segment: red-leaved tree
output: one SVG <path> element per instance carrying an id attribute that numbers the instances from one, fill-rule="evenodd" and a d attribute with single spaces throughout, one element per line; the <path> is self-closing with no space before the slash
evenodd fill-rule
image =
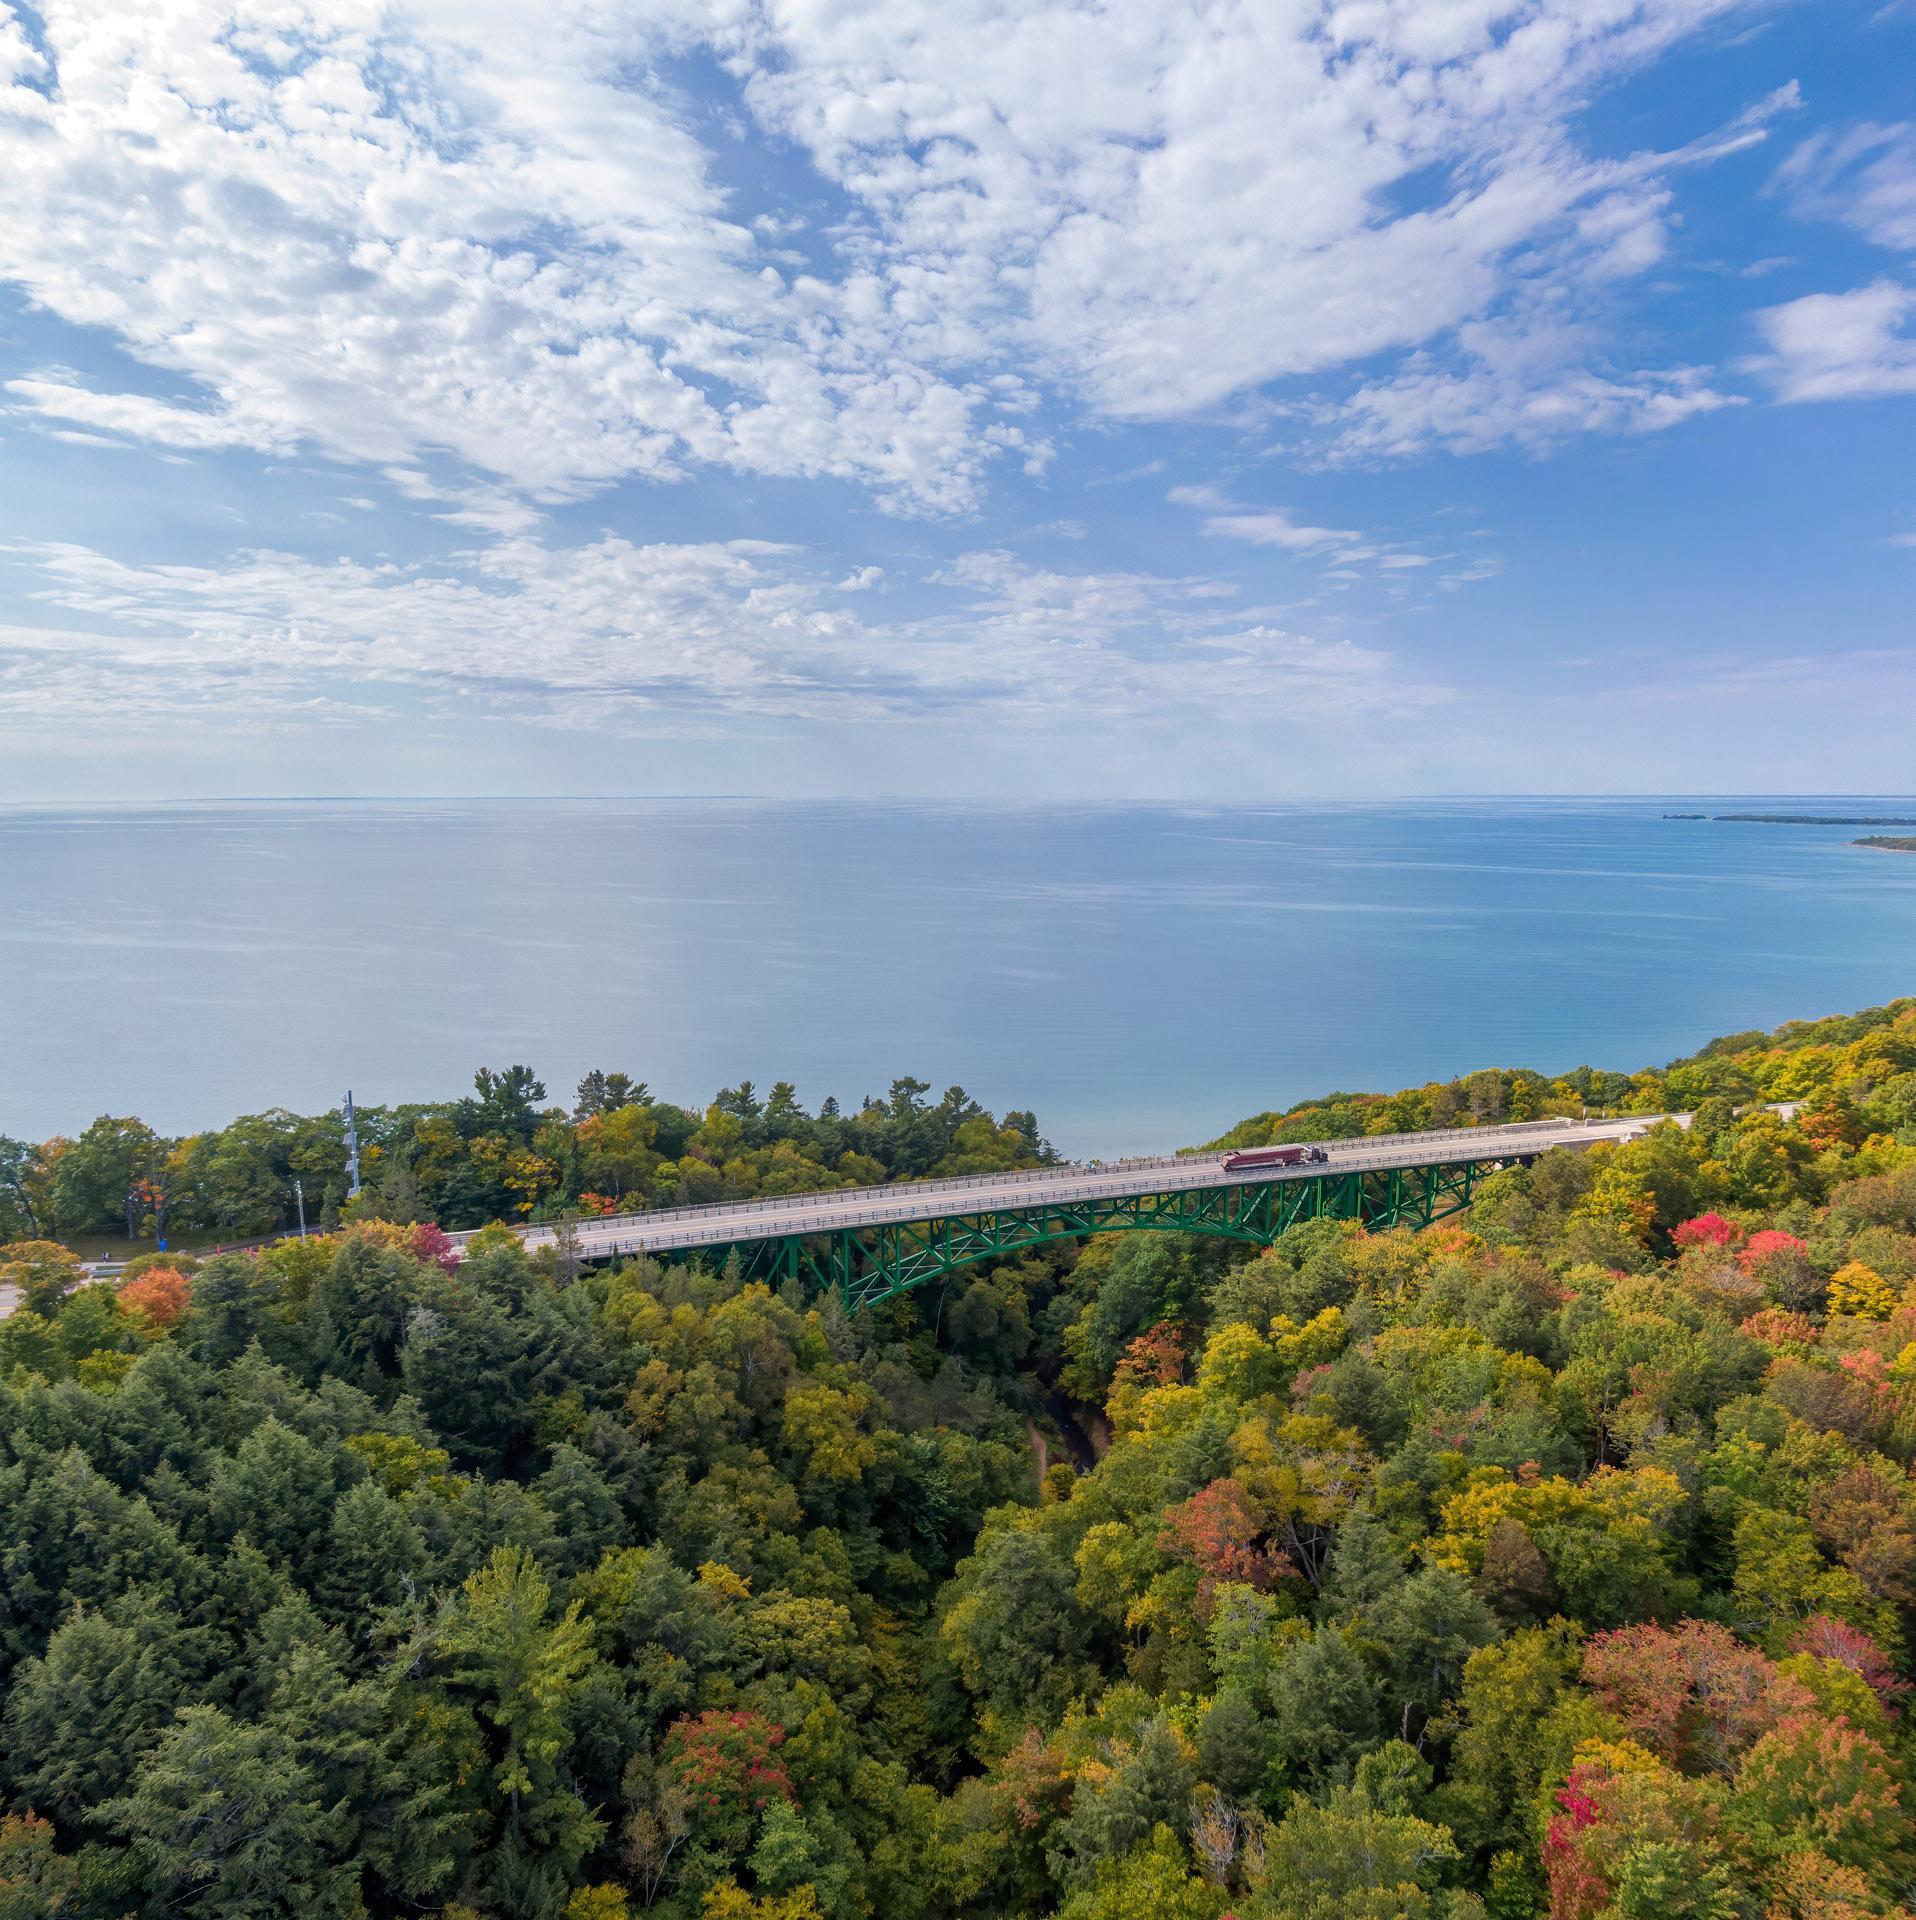
<path id="1" fill-rule="evenodd" d="M 1804 1622 L 1790 1642 L 1790 1651 L 1837 1662 L 1856 1672 L 1893 1714 L 1897 1700 L 1910 1691 L 1910 1684 L 1897 1675 L 1886 1652 L 1871 1635 L 1828 1614 L 1816 1614 Z"/>
<path id="2" fill-rule="evenodd" d="M 1184 1502 L 1166 1508 L 1158 1545 L 1161 1551 L 1173 1553 L 1197 1566 L 1201 1575 L 1196 1604 L 1199 1618 L 1209 1617 L 1211 1594 L 1219 1582 L 1243 1582 L 1264 1592 L 1298 1571 L 1287 1554 L 1262 1539 L 1268 1526 L 1243 1486 L 1230 1478 L 1219 1478 Z"/>
<path id="3" fill-rule="evenodd" d="M 1762 1229 L 1752 1234 L 1737 1253 L 1737 1259 L 1747 1272 L 1755 1272 L 1766 1257 L 1781 1255 L 1799 1255 L 1807 1253 L 1807 1245 L 1801 1238 L 1778 1229 Z"/>
<path id="4" fill-rule="evenodd" d="M 1815 1707 L 1808 1689 L 1716 1622 L 1687 1620 L 1670 1629 L 1654 1625 L 1633 1626 L 1595 1635 L 1584 1648 L 1583 1675 L 1597 1702 L 1624 1722 L 1639 1741 L 1669 1764 L 1691 1771 L 1729 1771 L 1743 1752 L 1787 1715 Z"/>
<path id="5" fill-rule="evenodd" d="M 1170 1322 L 1159 1322 L 1137 1336 L 1131 1341 L 1114 1369 L 1114 1384 L 1150 1388 L 1174 1384 L 1182 1380 L 1186 1357 L 1186 1346 L 1182 1330 Z"/>
<path id="6" fill-rule="evenodd" d="M 421 1221 L 411 1228 L 408 1241 L 409 1249 L 415 1259 L 437 1265 L 445 1273 L 452 1274 L 461 1263 L 461 1256 L 444 1230 L 434 1223 Z"/>
<path id="7" fill-rule="evenodd" d="M 1672 1238 L 1677 1247 L 1711 1246 L 1728 1247 L 1736 1242 L 1740 1230 L 1731 1222 L 1716 1212 L 1708 1212 L 1680 1223 L 1673 1231 Z"/>
<path id="8" fill-rule="evenodd" d="M 785 1738 L 784 1730 L 761 1715 L 746 1711 L 713 1709 L 674 1721 L 666 1736 L 666 1760 L 676 1780 L 689 1796 L 692 1815 L 703 1841 L 737 1852 L 749 1844 L 759 1814 L 775 1799 L 797 1802 L 792 1782 L 775 1751 Z"/>

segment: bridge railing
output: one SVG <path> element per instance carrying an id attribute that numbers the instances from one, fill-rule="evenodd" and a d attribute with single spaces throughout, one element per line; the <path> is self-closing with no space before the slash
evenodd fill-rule
<path id="1" fill-rule="evenodd" d="M 639 1226 L 650 1232 L 672 1229 L 685 1222 L 847 1203 L 881 1195 L 902 1198 L 914 1191 L 933 1193 L 1015 1184 L 1051 1185 L 1078 1173 L 1103 1175 L 1163 1167 L 1176 1168 L 1220 1161 L 1228 1150 L 1191 1148 L 1172 1155 L 1134 1156 L 1117 1160 L 1012 1170 L 915 1182 L 897 1182 L 785 1195 L 770 1195 L 698 1206 L 585 1217 L 571 1224 L 598 1232 Z M 1470 1128 L 1432 1129 L 1419 1132 L 1351 1137 L 1293 1144 L 1319 1146 L 1339 1154 L 1339 1165 L 1349 1165 L 1344 1152 L 1358 1141 L 1388 1141 L 1393 1148 L 1437 1140 L 1471 1140 L 1587 1124 L 1567 1117 L 1556 1117 Z M 472 1230 L 449 1236 L 454 1245 L 464 1245 Z M 1646 1125 L 1669 1115 L 1627 1117 Z M 528 1230 L 557 1232 L 557 1223 L 543 1223 Z M 1619 1122 L 1587 1123 L 1608 1126 Z"/>
<path id="2" fill-rule="evenodd" d="M 870 1225 L 899 1225 L 948 1217 L 940 1211 L 913 1210 L 906 1202 L 953 1183 L 898 1183 L 889 1187 L 863 1190 L 868 1194 L 883 1193 L 892 1204 L 855 1210 L 848 1216 L 837 1212 L 835 1194 L 805 1196 L 816 1208 L 836 1214 L 829 1222 L 793 1229 L 793 1236 L 853 1230 Z M 615 1239 L 610 1248 L 594 1248 L 600 1252 L 670 1252 L 696 1246 L 725 1245 L 784 1237 L 774 1232 L 737 1233 L 736 1228 L 719 1225 L 689 1229 L 666 1225 L 667 1215 L 630 1216 L 652 1229 L 625 1242 Z M 1257 1185 L 1269 1180 L 1292 1181 L 1359 1172 L 1394 1170 L 1419 1163 L 1392 1150 L 1339 1158 L 1329 1165 L 1245 1169 L 1242 1177 L 1219 1183 L 1228 1185 Z M 1550 1122 L 1523 1122 L 1495 1128 L 1439 1130 L 1420 1138 L 1485 1142 L 1512 1148 L 1523 1143 L 1517 1136 L 1553 1137 Z M 1049 1170 L 1055 1183 L 1047 1188 L 1044 1200 L 1059 1202 L 1127 1197 L 1112 1193 L 1103 1182 L 1071 1185 L 1057 1180 L 1057 1169 Z M 1206 1185 L 1202 1176 L 1166 1184 L 1180 1190 Z M 1421 1136 L 1372 1136 L 1391 1139 L 1394 1149 Z M 1633 1116 L 1630 1123 L 1647 1125 L 1667 1116 Z M 993 1213 L 1025 1210 L 1012 1205 L 985 1209 Z M 979 1175 L 965 1184 L 981 1184 L 993 1177 Z M 1482 1154 L 1483 1159 L 1503 1158 L 1494 1151 Z M 709 1216 L 725 1208 L 698 1210 Z"/>
<path id="3" fill-rule="evenodd" d="M 703 1218 L 855 1200 L 869 1196 L 967 1189 L 1011 1183 L 1045 1183 L 1077 1173 L 1095 1172 L 1099 1174 L 1173 1166 L 1219 1159 L 1221 1155 L 1211 1150 L 1186 1150 L 1174 1155 L 1143 1156 L 1093 1163 L 1077 1162 L 964 1176 L 947 1176 L 925 1181 L 901 1181 L 793 1194 L 756 1196 L 746 1199 L 695 1206 L 579 1217 L 572 1225 L 597 1229 L 640 1224 L 651 1226 Z M 448 1239 L 459 1246 L 483 1228 L 454 1232 Z M 554 1231 L 558 1223 L 532 1224 L 529 1231 Z"/>

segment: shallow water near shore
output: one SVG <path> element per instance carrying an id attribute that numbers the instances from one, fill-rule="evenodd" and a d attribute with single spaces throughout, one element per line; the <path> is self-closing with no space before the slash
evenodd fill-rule
<path id="1" fill-rule="evenodd" d="M 0 1132 L 39 1138 L 113 1111 L 176 1133 L 275 1105 L 318 1111 L 351 1087 L 362 1102 L 455 1096 L 479 1064 L 530 1063 L 561 1101 L 588 1067 L 620 1068 L 689 1105 L 742 1078 L 795 1081 L 806 1104 L 882 1092 L 898 1074 L 964 1087 L 991 1108 L 1030 1107 L 1061 1150 L 1107 1155 L 1194 1143 L 1251 1112 L 1336 1088 L 1387 1088 L 1491 1065 L 1640 1067 L 1690 1051 L 1716 1034 L 1871 1005 L 1916 989 L 1916 859 L 1851 845 L 1859 828 L 1663 819 L 1667 811 L 1916 812 L 1916 801 L 1670 800 L 1040 808 L 739 801 L 283 802 L 0 810 Z"/>

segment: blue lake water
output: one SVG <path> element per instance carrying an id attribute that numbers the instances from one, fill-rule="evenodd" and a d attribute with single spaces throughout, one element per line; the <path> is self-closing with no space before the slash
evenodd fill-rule
<path id="1" fill-rule="evenodd" d="M 1334 1088 L 1387 1088 L 1491 1065 L 1638 1067 L 1688 1052 L 1715 1034 L 1871 1005 L 1916 989 L 1916 858 L 1849 846 L 1859 829 L 1663 820 L 1664 811 L 1745 807 L 1916 816 L 1916 801 L 1691 800 L 1033 809 L 737 801 L 278 803 L 0 810 L 0 1131 L 40 1138 L 111 1110 L 178 1132 L 274 1104 L 318 1111 L 351 1086 L 363 1102 L 456 1095 L 479 1064 L 531 1063 L 560 1099 L 592 1065 L 625 1070 L 689 1105 L 744 1077 L 851 1103 L 903 1073 L 965 1087 L 990 1107 L 1030 1106 L 1061 1149 L 1104 1154 L 1193 1143 L 1249 1113 Z"/>

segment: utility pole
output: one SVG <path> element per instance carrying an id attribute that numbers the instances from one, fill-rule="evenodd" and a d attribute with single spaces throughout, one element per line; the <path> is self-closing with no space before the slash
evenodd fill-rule
<path id="1" fill-rule="evenodd" d="M 358 1146 L 354 1105 L 352 1091 L 348 1089 L 344 1098 L 343 1111 L 348 1157 L 349 1199 L 357 1197 L 361 1190 Z"/>
<path id="2" fill-rule="evenodd" d="M 303 1242 L 307 1237 L 307 1231 L 303 1200 L 303 1184 L 300 1178 L 295 1176 L 295 1189 L 299 1237 Z"/>

